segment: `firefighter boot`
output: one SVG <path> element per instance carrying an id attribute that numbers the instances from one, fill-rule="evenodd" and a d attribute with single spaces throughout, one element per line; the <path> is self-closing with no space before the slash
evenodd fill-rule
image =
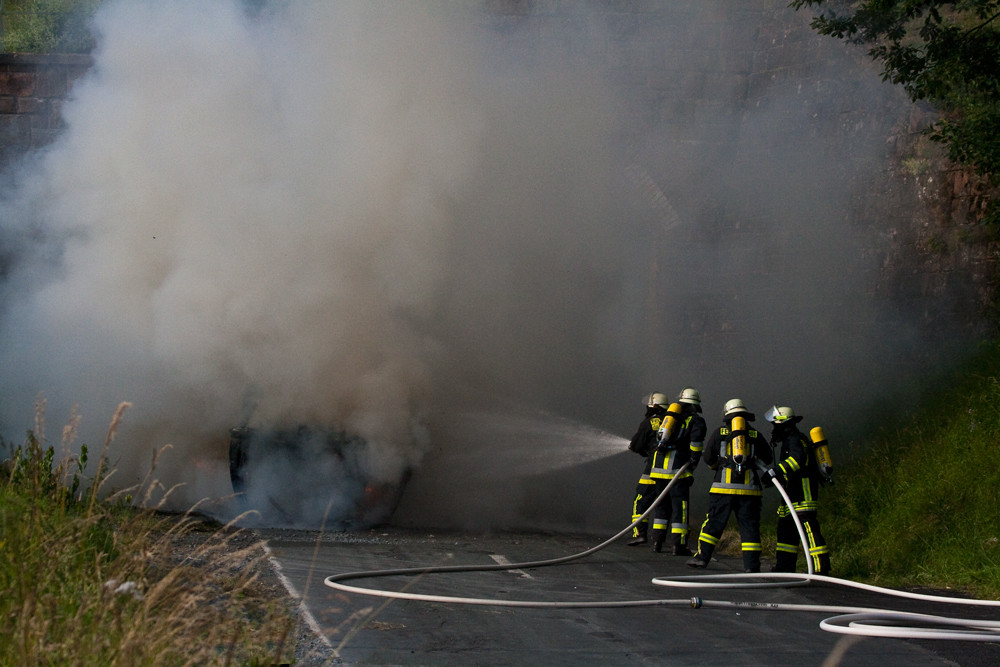
<path id="1" fill-rule="evenodd" d="M 706 568 L 711 560 L 711 556 L 714 549 L 714 546 L 703 541 L 699 540 L 699 551 L 691 558 L 686 563 L 687 566 L 697 568 Z"/>
<path id="2" fill-rule="evenodd" d="M 705 560 L 703 556 L 699 553 L 696 554 L 687 561 L 686 560 L 686 565 L 690 567 L 706 569 L 708 565 L 708 560 Z"/>
<path id="3" fill-rule="evenodd" d="M 666 535 L 665 536 L 665 531 L 653 529 L 651 537 L 653 543 L 652 550 L 655 552 L 660 553 L 664 544 Z"/>
<path id="4" fill-rule="evenodd" d="M 772 569 L 772 572 L 781 572 L 792 573 L 796 572 L 797 551 L 793 552 L 783 550 L 779 547 L 775 556 L 775 564 Z"/>
<path id="5" fill-rule="evenodd" d="M 761 570 L 760 551 L 744 551 L 743 553 L 744 573 L 759 573 Z"/>
<path id="6" fill-rule="evenodd" d="M 645 544 L 648 542 L 647 534 L 648 526 L 648 522 L 642 522 L 633 529 L 633 539 L 627 543 L 627 546 L 637 546 Z"/>
<path id="7" fill-rule="evenodd" d="M 679 533 L 675 533 L 673 539 L 673 555 L 678 556 L 693 556 L 692 552 L 686 545 L 686 535 Z"/>
<path id="8" fill-rule="evenodd" d="M 819 562 L 819 566 L 814 573 L 820 575 L 826 576 L 830 576 L 831 567 L 830 564 L 830 558 L 829 554 L 821 554 L 818 558 Z"/>

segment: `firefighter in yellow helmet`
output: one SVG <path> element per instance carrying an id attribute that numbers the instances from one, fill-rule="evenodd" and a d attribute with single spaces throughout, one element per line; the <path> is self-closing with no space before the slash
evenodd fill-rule
<path id="1" fill-rule="evenodd" d="M 765 414 L 766 420 L 772 423 L 771 446 L 779 449 L 776 465 L 765 475 L 771 480 L 775 479 L 783 486 L 792 503 L 792 508 L 802 524 L 807 542 L 807 557 L 812 559 L 814 574 L 830 575 L 830 560 L 829 549 L 821 532 L 817 514 L 818 506 L 817 497 L 820 480 L 820 473 L 813 459 L 815 455 L 811 442 L 796 426 L 803 418 L 796 416 L 791 408 L 774 406 Z M 776 561 L 773 572 L 795 572 L 800 536 L 790 509 L 784 503 L 778 507 Z"/>
<path id="2" fill-rule="evenodd" d="M 762 486 L 758 472 L 773 462 L 772 452 L 765 438 L 750 424 L 755 418 L 741 399 L 735 398 L 725 404 L 723 412 L 723 424 L 712 433 L 705 448 L 704 459 L 709 468 L 716 472 L 710 490 L 709 508 L 699 536 L 698 551 L 686 564 L 691 567 L 706 568 L 731 516 L 735 513 L 740 532 L 744 570 L 748 572 L 759 572 L 761 551 L 760 524 L 762 501 Z"/>
<path id="3" fill-rule="evenodd" d="M 632 509 L 632 523 L 643 515 L 655 499 L 654 490 L 656 482 L 650 475 L 653 455 L 657 442 L 657 435 L 670 403 L 666 394 L 659 392 L 652 392 L 648 398 L 645 414 L 630 442 L 628 449 L 644 457 L 645 461 L 643 472 L 637 484 L 636 493 Z M 636 546 L 648 543 L 648 530 L 649 522 L 648 517 L 633 528 L 632 539 L 628 542 L 628 546 Z"/>
<path id="4" fill-rule="evenodd" d="M 693 478 L 692 471 L 701 458 L 706 429 L 705 419 L 701 416 L 700 394 L 694 387 L 686 387 L 679 394 L 676 402 L 668 409 L 653 456 L 650 477 L 655 480 L 654 500 L 673 479 L 678 478 L 669 491 L 669 502 L 665 499 L 654 510 L 651 537 L 654 551 L 661 552 L 668 532 L 671 536 L 672 550 L 673 555 L 688 556 L 692 553 L 688 546 L 690 494 Z M 679 472 L 689 462 L 689 469 Z"/>

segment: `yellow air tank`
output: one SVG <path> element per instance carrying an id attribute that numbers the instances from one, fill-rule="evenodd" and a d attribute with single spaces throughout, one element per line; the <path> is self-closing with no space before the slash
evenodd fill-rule
<path id="1" fill-rule="evenodd" d="M 750 454 L 746 420 L 742 415 L 736 415 L 732 420 L 731 426 L 733 435 L 731 439 L 731 445 L 733 461 L 736 465 L 737 471 L 742 472 L 744 466 Z"/>
<path id="2" fill-rule="evenodd" d="M 810 437 L 813 443 L 813 450 L 815 455 L 817 468 L 822 476 L 828 483 L 832 483 L 832 475 L 833 465 L 827 441 L 821 427 L 816 427 L 810 430 Z"/>
<path id="3" fill-rule="evenodd" d="M 682 409 L 679 403 L 671 403 L 668 408 L 667 412 L 662 421 L 658 434 L 658 442 L 663 443 L 668 441 L 674 437 L 678 431 L 681 423 L 681 415 Z"/>

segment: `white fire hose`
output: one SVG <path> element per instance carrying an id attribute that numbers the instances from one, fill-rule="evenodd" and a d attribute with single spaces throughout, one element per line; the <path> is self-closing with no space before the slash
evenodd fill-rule
<path id="1" fill-rule="evenodd" d="M 700 598 L 605 601 L 553 601 L 507 600 L 409 593 L 405 591 L 389 591 L 348 585 L 342 582 L 354 579 L 437 573 L 511 570 L 559 565 L 583 558 L 609 546 L 647 518 L 661 502 L 689 464 L 685 464 L 641 516 L 620 532 L 596 546 L 579 553 L 554 559 L 501 564 L 432 566 L 349 572 L 327 577 L 323 584 L 340 591 L 378 597 L 444 603 L 535 608 L 611 608 L 657 606 L 672 606 L 815 612 L 839 614 L 820 622 L 820 628 L 834 633 L 910 639 L 943 639 L 994 642 L 1000 641 L 1000 622 L 954 618 L 876 608 L 739 601 L 704 600 Z M 763 573 L 707 574 L 672 577 L 656 577 L 651 581 L 654 585 L 687 588 L 765 588 L 806 585 L 813 581 L 835 584 L 910 599 L 987 607 L 1000 607 L 1000 601 L 955 598 L 904 592 L 816 574 L 806 548 L 807 542 L 804 529 L 783 486 L 775 479 L 775 485 L 792 514 L 806 554 L 808 573 Z"/>

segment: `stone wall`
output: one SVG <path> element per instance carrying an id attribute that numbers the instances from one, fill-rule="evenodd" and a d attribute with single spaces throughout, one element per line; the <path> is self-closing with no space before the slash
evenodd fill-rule
<path id="1" fill-rule="evenodd" d="M 93 60 L 88 56 L 72 55 L 0 54 L 0 166 L 23 152 L 49 144 L 62 127 L 61 108 L 75 81 L 89 70 Z"/>

